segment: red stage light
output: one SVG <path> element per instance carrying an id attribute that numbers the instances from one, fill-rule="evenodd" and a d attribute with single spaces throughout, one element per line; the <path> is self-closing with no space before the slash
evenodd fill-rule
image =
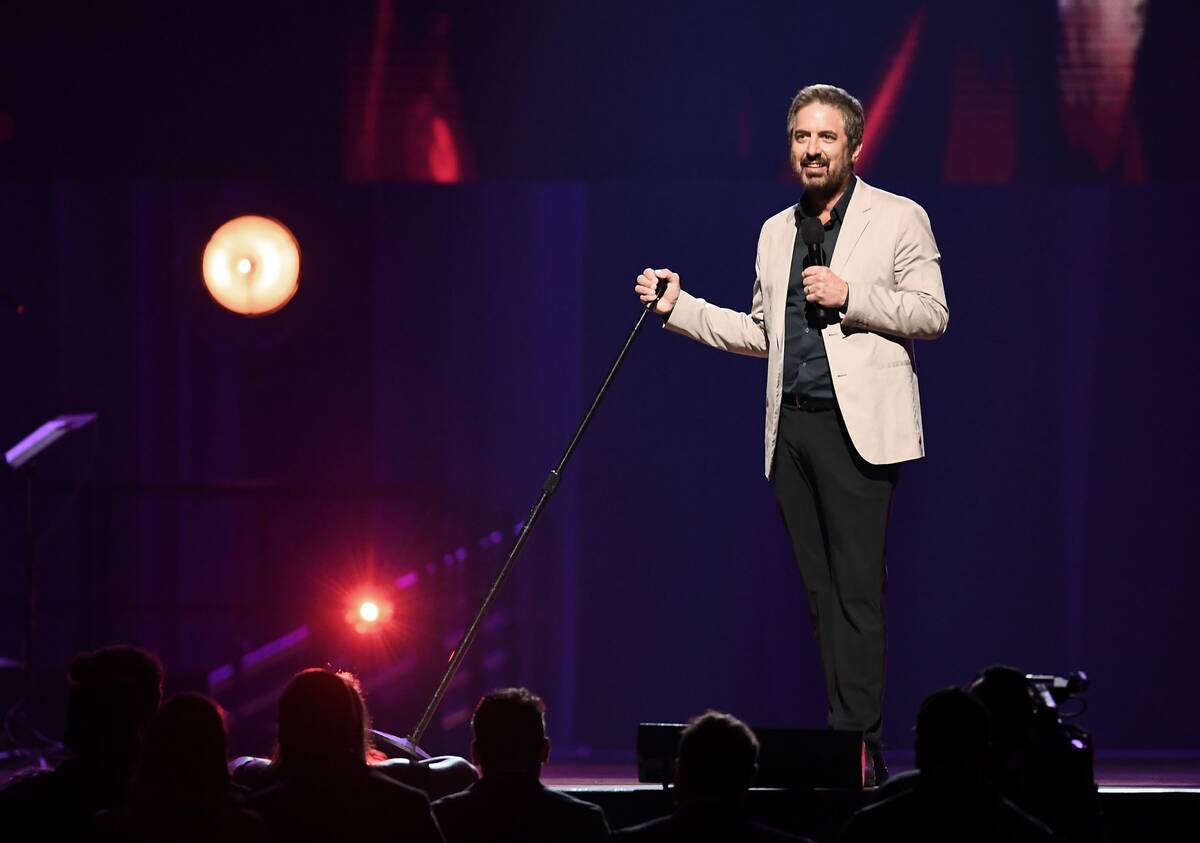
<path id="1" fill-rule="evenodd" d="M 367 595 L 360 593 L 351 603 L 345 614 L 345 621 L 361 634 L 367 634 L 374 633 L 382 629 L 391 619 L 394 613 L 394 606 L 392 602 L 373 594 Z"/>

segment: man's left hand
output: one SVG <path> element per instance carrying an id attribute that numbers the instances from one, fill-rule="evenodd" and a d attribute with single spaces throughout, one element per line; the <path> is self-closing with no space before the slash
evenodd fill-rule
<path id="1" fill-rule="evenodd" d="M 827 267 L 821 266 L 811 266 L 803 270 L 803 283 L 806 301 L 812 302 L 823 308 L 840 309 L 846 302 L 848 294 L 848 284 Z"/>

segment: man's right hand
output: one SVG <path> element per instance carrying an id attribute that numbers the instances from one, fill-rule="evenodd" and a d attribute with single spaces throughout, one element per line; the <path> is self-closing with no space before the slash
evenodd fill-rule
<path id="1" fill-rule="evenodd" d="M 680 295 L 680 276 L 668 269 L 655 269 L 647 268 L 637 277 L 635 289 L 641 301 L 645 303 L 653 302 L 657 295 L 656 290 L 659 279 L 668 279 L 667 287 L 662 297 L 655 306 L 655 312 L 664 316 L 672 311 Z"/>

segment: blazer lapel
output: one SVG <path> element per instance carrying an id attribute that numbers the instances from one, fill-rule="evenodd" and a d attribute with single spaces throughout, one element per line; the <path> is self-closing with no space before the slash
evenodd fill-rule
<path id="1" fill-rule="evenodd" d="M 775 241 L 767 259 L 772 265 L 772 271 L 768 272 L 763 268 L 764 274 L 769 276 L 770 290 L 764 287 L 762 295 L 771 297 L 773 319 L 767 329 L 782 340 L 784 326 L 784 317 L 795 241 L 796 223 L 794 206 L 784 217 L 784 226 L 782 232 Z"/>
<path id="2" fill-rule="evenodd" d="M 835 274 L 840 275 L 869 223 L 873 189 L 859 178 L 846 213 L 833 255 L 830 260 L 830 268 Z"/>

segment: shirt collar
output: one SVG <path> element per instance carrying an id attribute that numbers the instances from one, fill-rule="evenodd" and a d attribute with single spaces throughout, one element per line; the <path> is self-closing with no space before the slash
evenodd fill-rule
<path id="1" fill-rule="evenodd" d="M 857 182 L 857 176 L 852 173 L 848 184 L 843 194 L 832 210 L 828 227 L 841 222 L 844 218 Z M 796 206 L 796 218 L 800 220 L 814 215 L 808 214 L 804 209 L 803 196 Z"/>

